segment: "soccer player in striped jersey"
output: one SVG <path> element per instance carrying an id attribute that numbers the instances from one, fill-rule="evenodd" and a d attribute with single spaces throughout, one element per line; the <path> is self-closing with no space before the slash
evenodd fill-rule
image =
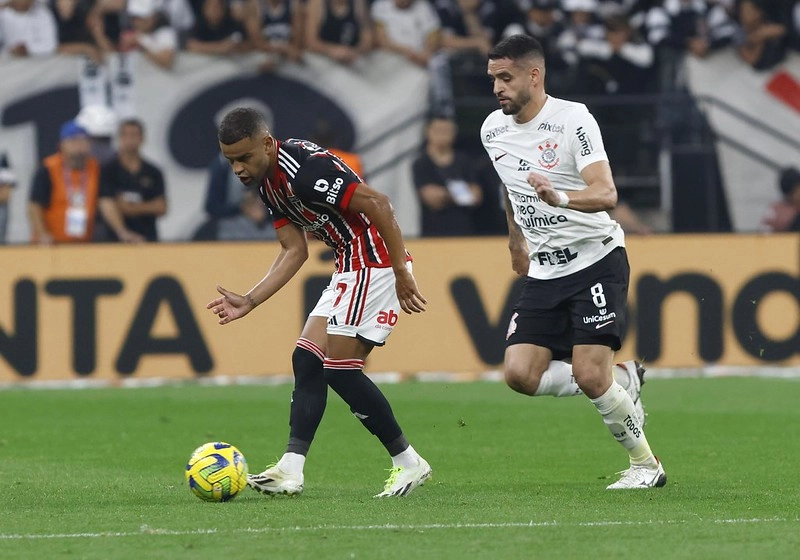
<path id="1" fill-rule="evenodd" d="M 281 250 L 264 278 L 242 296 L 217 285 L 220 296 L 207 305 L 223 325 L 242 317 L 274 295 L 298 272 L 308 256 L 306 235 L 310 233 L 335 250 L 335 272 L 305 324 L 292 355 L 295 382 L 290 409 L 290 433 L 287 448 L 280 460 L 259 474 L 247 476 L 250 487 L 265 494 L 300 494 L 304 487 L 303 471 L 307 454 L 326 407 L 328 385 L 349 405 L 353 414 L 380 440 L 392 458 L 393 467 L 383 490 L 375 497 L 406 496 L 431 476 L 431 468 L 406 439 L 385 396 L 363 372 L 365 358 L 377 346 L 382 346 L 398 321 L 400 310 L 410 314 L 424 312 L 426 303 L 412 274 L 411 261 L 388 197 L 370 188 L 338 158 L 310 141 L 295 139 L 279 141 L 270 134 L 263 116 L 250 108 L 236 108 L 226 114 L 218 128 L 220 150 L 242 183 L 258 190 L 263 202 L 272 212 Z"/>

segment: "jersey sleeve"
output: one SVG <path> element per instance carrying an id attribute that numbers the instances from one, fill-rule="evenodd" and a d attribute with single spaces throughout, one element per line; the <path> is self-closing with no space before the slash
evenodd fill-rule
<path id="1" fill-rule="evenodd" d="M 286 215 L 278 209 L 272 206 L 264 194 L 263 186 L 258 189 L 259 196 L 271 215 L 274 229 L 278 229 L 290 223 L 290 221 Z"/>
<path id="2" fill-rule="evenodd" d="M 608 161 L 599 127 L 594 117 L 585 107 L 582 111 L 578 111 L 569 123 L 569 141 L 570 150 L 574 156 L 577 169 L 580 172 L 589 165 L 598 161 Z"/>
<path id="3" fill-rule="evenodd" d="M 358 185 L 362 182 L 355 173 L 328 152 L 321 151 L 314 154 L 305 161 L 291 184 L 300 197 L 309 201 L 328 204 L 338 209 L 347 209 L 351 199 Z"/>

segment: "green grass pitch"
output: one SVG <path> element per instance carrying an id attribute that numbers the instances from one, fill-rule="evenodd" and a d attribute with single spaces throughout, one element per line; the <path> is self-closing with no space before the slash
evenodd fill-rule
<path id="1" fill-rule="evenodd" d="M 642 395 L 649 414 L 647 433 L 653 448 L 663 461 L 670 481 L 664 489 L 611 493 L 604 488 L 628 460 L 586 398 L 526 398 L 497 383 L 408 383 L 382 386 L 413 445 L 431 462 L 435 477 L 407 499 L 375 500 L 391 463 L 380 446 L 333 393 L 306 468 L 306 491 L 300 498 L 268 498 L 247 489 L 230 503 L 204 503 L 192 495 L 184 481 L 183 467 L 195 446 L 220 439 L 240 447 L 254 473 L 278 457 L 285 446 L 290 386 L 172 386 L 142 389 L 0 390 L 0 558 L 160 559 L 195 558 L 328 559 L 605 558 L 767 559 L 800 557 L 800 381 L 779 379 L 723 378 L 649 380 Z"/>

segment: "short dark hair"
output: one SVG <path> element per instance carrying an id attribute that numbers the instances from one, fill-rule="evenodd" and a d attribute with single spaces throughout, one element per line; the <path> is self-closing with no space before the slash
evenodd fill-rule
<path id="1" fill-rule="evenodd" d="M 262 114 L 255 109 L 242 107 L 238 107 L 228 112 L 223 118 L 218 128 L 218 139 L 222 144 L 229 145 L 236 143 L 243 139 L 252 137 L 259 132 L 268 132 L 268 127 Z"/>
<path id="2" fill-rule="evenodd" d="M 544 61 L 544 51 L 541 44 L 536 38 L 522 34 L 516 34 L 508 37 L 502 40 L 489 51 L 488 58 L 491 60 L 506 58 L 515 61 L 531 57 L 540 58 Z"/>
<path id="3" fill-rule="evenodd" d="M 137 127 L 141 135 L 144 135 L 144 125 L 142 121 L 136 118 L 126 118 L 119 122 L 118 130 L 121 131 L 124 127 L 129 126 L 133 126 Z"/>

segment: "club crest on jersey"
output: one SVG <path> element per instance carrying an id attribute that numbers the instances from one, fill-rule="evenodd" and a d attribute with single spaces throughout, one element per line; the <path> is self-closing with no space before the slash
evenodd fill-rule
<path id="1" fill-rule="evenodd" d="M 538 149 L 540 153 L 539 159 L 537 162 L 539 166 L 548 170 L 553 168 L 559 164 L 560 160 L 556 152 L 558 145 L 554 140 L 548 139 L 542 144 L 538 145 Z"/>

